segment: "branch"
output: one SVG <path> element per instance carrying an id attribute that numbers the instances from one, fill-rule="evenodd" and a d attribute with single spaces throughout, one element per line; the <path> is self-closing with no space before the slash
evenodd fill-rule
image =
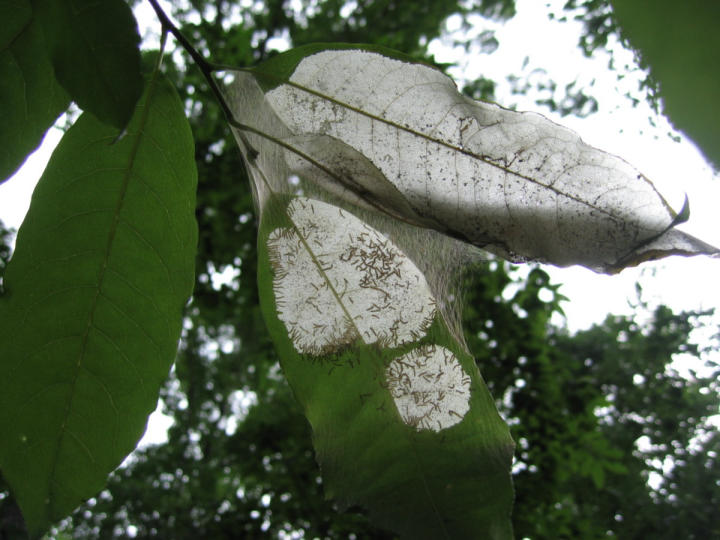
<path id="1" fill-rule="evenodd" d="M 163 37 L 168 31 L 172 34 L 191 57 L 202 73 L 221 108 L 228 123 L 238 130 L 237 134 L 245 147 L 247 158 L 250 165 L 254 165 L 255 161 L 259 154 L 246 137 L 244 132 L 250 132 L 262 137 L 294 153 L 323 171 L 351 191 L 380 211 L 402 221 L 414 224 L 403 216 L 389 211 L 371 198 L 367 197 L 367 193 L 356 185 L 347 182 L 333 171 L 307 154 L 295 148 L 286 142 L 240 122 L 236 119 L 219 87 L 213 76 L 213 72 L 220 71 L 237 70 L 238 68 L 214 64 L 206 60 L 174 24 L 160 6 L 157 0 L 148 0 L 159 18 L 163 28 Z M 452 234 L 448 230 L 445 234 Z M 266 185 L 271 189 L 266 180 Z"/>
<path id="2" fill-rule="evenodd" d="M 245 129 L 245 126 L 237 121 L 229 107 L 224 97 L 213 76 L 214 66 L 204 58 L 190 42 L 174 24 L 160 6 L 157 0 L 148 0 L 158 17 L 163 27 L 163 33 L 170 32 L 191 57 L 200 70 L 220 106 L 227 121 L 230 125 L 239 129 Z M 258 153 L 241 132 L 239 135 L 246 148 L 247 156 L 250 161 L 254 161 Z"/>

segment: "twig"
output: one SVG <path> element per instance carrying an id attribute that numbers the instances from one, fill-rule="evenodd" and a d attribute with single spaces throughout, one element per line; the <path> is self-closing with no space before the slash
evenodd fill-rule
<path id="1" fill-rule="evenodd" d="M 212 92 L 219 104 L 228 123 L 239 130 L 243 130 L 247 127 L 238 122 L 234 116 L 226 100 L 213 76 L 213 72 L 217 69 L 202 56 L 182 33 L 174 24 L 160 6 L 156 0 L 148 0 L 156 13 L 163 27 L 163 34 L 170 32 L 191 57 L 200 70 L 203 76 L 206 80 Z M 252 146 L 243 133 L 238 134 L 246 149 L 248 160 L 252 162 L 258 157 L 258 151 Z"/>
<path id="2" fill-rule="evenodd" d="M 412 221 L 398 213 L 389 212 L 385 207 L 376 201 L 360 186 L 346 181 L 340 176 L 322 163 L 284 141 L 265 133 L 258 129 L 240 122 L 235 118 L 213 76 L 213 72 L 230 70 L 247 71 L 246 69 L 230 67 L 211 63 L 205 59 L 174 24 L 159 5 L 157 0 L 148 0 L 159 18 L 163 28 L 163 34 L 170 32 L 190 55 L 202 73 L 220 106 L 228 123 L 237 130 L 236 133 L 245 147 L 247 159 L 250 165 L 254 166 L 259 153 L 248 140 L 245 133 L 250 132 L 274 143 L 281 147 L 294 153 L 335 179 L 340 184 L 380 211 L 407 223 L 414 224 Z M 266 185 L 272 190 L 267 179 L 263 178 Z"/>

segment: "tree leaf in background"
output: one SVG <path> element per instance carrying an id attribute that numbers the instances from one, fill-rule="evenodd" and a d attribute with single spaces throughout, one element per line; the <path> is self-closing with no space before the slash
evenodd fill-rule
<path id="1" fill-rule="evenodd" d="M 157 401 L 159 388 L 167 376 L 177 348 L 183 308 L 192 289 L 197 232 L 194 215 L 196 177 L 193 142 L 182 104 L 172 87 L 156 74 L 150 81 L 124 138 L 116 143 L 117 130 L 84 113 L 59 143 L 34 193 L 29 212 L 18 234 L 17 247 L 5 273 L 5 294 L 0 300 L 0 468 L 20 505 L 31 535 L 36 535 L 103 487 L 106 477 L 135 446 Z"/>
<path id="2" fill-rule="evenodd" d="M 0 0 L 0 56 L 0 106 L 0 183 L 4 182 L 23 162 L 28 154 L 38 146 L 47 130 L 69 103 L 69 98 L 54 78 L 52 66 L 47 56 L 43 35 L 39 23 L 33 16 L 29 0 Z"/>
<path id="3" fill-rule="evenodd" d="M 679 3 L 668 0 L 642 0 L 632 2 L 612 1 L 614 13 L 624 36 L 640 55 L 641 62 L 648 67 L 652 76 L 658 83 L 664 112 L 679 130 L 686 132 L 699 146 L 716 168 L 720 168 L 720 104 L 718 98 L 720 94 L 720 66 L 717 53 L 720 49 L 720 3 L 695 0 Z M 672 14 L 672 21 L 668 22 L 668 14 Z"/>
<path id="4" fill-rule="evenodd" d="M 322 471 L 327 494 L 344 506 L 360 505 L 368 509 L 373 522 L 410 538 L 510 538 L 512 494 L 510 467 L 513 443 L 471 356 L 449 332 L 423 273 L 393 242 L 346 210 L 315 199 L 271 195 L 263 209 L 259 240 L 259 283 L 263 310 L 289 382 L 312 427 L 316 456 Z"/>
<path id="5" fill-rule="evenodd" d="M 34 10 L 43 27 L 49 52 L 55 71 L 56 78 L 83 110 L 90 112 L 102 121 L 113 125 L 119 129 L 124 129 L 132 115 L 143 88 L 139 47 L 140 39 L 135 19 L 129 6 L 122 0 L 105 0 L 101 2 L 94 0 L 32 0 Z"/>
<path id="6" fill-rule="evenodd" d="M 282 54 L 248 72 L 236 72 L 235 94 L 263 109 L 242 120 L 254 131 L 269 135 L 282 146 L 287 163 L 303 162 L 299 174 L 311 169 L 349 194 L 347 200 L 356 203 L 358 198 L 390 215 L 452 235 L 514 261 L 536 260 L 564 266 L 578 263 L 597 271 L 611 273 L 652 258 L 676 254 L 717 253 L 717 249 L 680 232 L 669 233 L 679 218 L 647 178 L 621 159 L 584 144 L 576 134 L 536 114 L 514 112 L 492 104 L 473 101 L 459 93 L 451 79 L 427 65 L 411 62 L 393 53 L 380 54 L 377 48 L 351 47 L 322 51 L 323 46 L 308 46 Z M 390 185 L 404 200 L 402 207 L 386 197 Z M 312 153 L 314 137 L 320 142 L 321 153 Z M 349 161 L 345 157 L 354 152 L 365 159 Z M 367 174 L 370 165 L 380 174 Z M 300 139 L 303 147 L 292 146 Z"/>

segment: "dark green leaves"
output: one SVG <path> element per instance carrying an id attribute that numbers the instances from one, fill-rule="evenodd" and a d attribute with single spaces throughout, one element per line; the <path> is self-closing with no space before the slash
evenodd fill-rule
<path id="1" fill-rule="evenodd" d="M 127 124 L 142 90 L 142 81 L 140 69 L 139 37 L 136 22 L 129 6 L 122 0 L 32 0 L 33 8 L 43 27 L 56 78 L 81 108 L 92 113 L 100 120 L 121 129 Z"/>
<path id="2" fill-rule="evenodd" d="M 196 176 L 192 138 L 179 98 L 165 80 L 156 75 L 149 83 L 124 137 L 116 143 L 117 130 L 84 113 L 61 141 L 35 191 L 29 213 L 18 234 L 17 248 L 5 275 L 5 294 L 0 301 L 0 434 L 0 467 L 23 511 L 30 533 L 36 535 L 101 488 L 107 475 L 131 451 L 142 434 L 148 414 L 154 409 L 160 384 L 165 379 L 177 347 L 183 307 L 192 289 L 196 232 L 194 214 Z"/>
<path id="3" fill-rule="evenodd" d="M 9 177 L 40 142 L 45 132 L 66 107 L 71 99 L 102 121 L 124 130 L 143 88 L 140 66 L 139 37 L 135 20 L 128 5 L 121 0 L 107 0 L 100 2 L 89 0 L 0 0 L 0 18 L 3 22 L 0 32 L 0 142 L 0 182 Z"/>
<path id="4" fill-rule="evenodd" d="M 46 52 L 42 29 L 38 21 L 33 18 L 29 0 L 2 0 L 0 4 L 0 16 L 3 22 L 0 26 L 0 183 L 9 177 L 40 142 L 45 132 L 69 103 L 69 98 L 54 78 L 53 69 Z"/>
<path id="5" fill-rule="evenodd" d="M 717 60 L 720 47 L 720 3 L 695 0 L 680 3 L 669 0 L 645 0 L 632 2 L 620 1 L 612 2 L 623 35 L 640 54 L 641 59 L 659 85 L 664 111 L 676 126 L 691 136 L 716 167 L 720 167 L 720 126 L 717 121 L 720 116 L 720 65 Z"/>

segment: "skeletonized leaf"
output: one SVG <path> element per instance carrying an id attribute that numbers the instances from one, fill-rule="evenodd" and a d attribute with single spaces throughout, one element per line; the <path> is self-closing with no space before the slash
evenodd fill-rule
<path id="1" fill-rule="evenodd" d="M 143 88 L 139 47 L 140 41 L 136 22 L 131 9 L 124 0 L 32 0 L 33 8 L 44 29 L 49 54 L 53 64 L 56 78 L 81 108 L 92 113 L 99 119 L 123 130 L 132 115 Z"/>
<path id="2" fill-rule="evenodd" d="M 679 220 L 677 215 L 648 179 L 622 159 L 586 145 L 575 133 L 536 114 L 514 112 L 492 104 L 473 101 L 459 93 L 451 79 L 431 67 L 377 51 L 345 46 L 331 50 L 310 46 L 284 53 L 249 72 L 236 72 L 235 94 L 241 111 L 249 102 L 264 112 L 241 118 L 244 124 L 274 138 L 289 166 L 320 185 L 335 184 L 334 192 L 344 191 L 349 202 L 360 200 L 391 215 L 459 238 L 515 261 L 538 260 L 562 266 L 580 264 L 600 272 L 614 272 L 649 258 L 678 254 L 717 253 L 716 249 L 680 232 L 668 233 Z"/>
<path id="3" fill-rule="evenodd" d="M 410 538 L 511 538 L 509 515 L 513 498 L 509 471 L 513 444 L 472 358 L 448 331 L 422 270 L 391 240 L 346 210 L 319 200 L 270 194 L 263 209 L 259 240 L 259 282 L 263 311 L 280 354 L 284 372 L 312 427 L 317 459 L 322 471 L 327 494 L 344 506 L 361 505 L 367 508 L 374 522 Z"/>
<path id="4" fill-rule="evenodd" d="M 6 180 L 22 163 L 28 154 L 36 148 L 46 131 L 69 103 L 69 97 L 56 81 L 46 50 L 44 37 L 39 23 L 33 16 L 29 0 L 1 0 L 0 5 L 0 98 L 0 183 Z"/>
<path id="5" fill-rule="evenodd" d="M 150 80 L 123 139 L 116 141 L 117 130 L 84 113 L 61 140 L 36 188 L 28 214 L 19 231 L 16 250 L 5 273 L 5 293 L 0 300 L 0 470 L 16 496 L 32 537 L 39 533 L 103 487 L 106 477 L 134 448 L 157 401 L 158 392 L 174 358 L 181 327 L 182 309 L 192 289 L 197 232 L 194 216 L 196 178 L 193 141 L 180 99 L 168 82 L 157 75 Z"/>

